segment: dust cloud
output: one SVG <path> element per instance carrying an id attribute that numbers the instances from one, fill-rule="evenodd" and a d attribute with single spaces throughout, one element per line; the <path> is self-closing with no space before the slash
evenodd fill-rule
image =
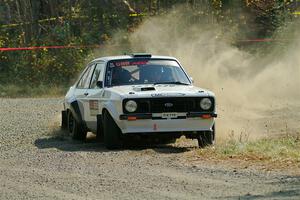
<path id="1" fill-rule="evenodd" d="M 144 21 L 136 31 L 128 36 L 129 43 L 122 50 L 134 52 L 146 52 L 154 54 L 174 56 L 178 59 L 195 81 L 195 85 L 212 91 L 216 94 L 218 111 L 217 128 L 219 139 L 232 135 L 246 139 L 277 134 L 285 134 L 294 133 L 300 130 L 300 105 L 299 101 L 300 93 L 300 58 L 299 54 L 300 46 L 299 40 L 300 36 L 295 25 L 286 28 L 285 32 L 274 36 L 275 42 L 269 43 L 268 47 L 251 53 L 236 46 L 233 42 L 241 38 L 235 38 L 236 29 L 217 24 L 208 26 L 205 20 L 191 23 L 185 13 L 181 9 L 173 11 L 162 17 L 153 17 Z M 114 39 L 115 44 L 120 42 L 125 35 L 124 33 L 118 33 Z M 111 52 L 118 52 L 117 48 L 108 45 L 107 49 Z M 288 39 L 283 44 L 275 39 L 282 38 Z"/>

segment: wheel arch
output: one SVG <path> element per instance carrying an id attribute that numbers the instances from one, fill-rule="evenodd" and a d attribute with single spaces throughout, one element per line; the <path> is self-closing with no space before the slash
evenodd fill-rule
<path id="1" fill-rule="evenodd" d="M 122 132 L 123 132 L 122 129 L 122 123 L 119 119 L 120 113 L 119 115 L 118 111 L 112 106 L 108 107 L 103 107 L 102 110 L 101 114 L 103 118 L 104 111 L 105 112 L 107 112 L 112 118 L 115 123 L 121 131 Z"/>
<path id="2" fill-rule="evenodd" d="M 73 115 L 73 116 L 77 122 L 85 126 L 83 127 L 86 127 L 86 125 L 82 118 L 80 111 L 79 105 L 77 101 L 73 101 L 72 103 L 71 101 L 69 108 L 67 109 L 67 113 L 68 115 L 70 111 Z"/>
<path id="3" fill-rule="evenodd" d="M 113 118 L 116 123 L 119 118 L 119 113 L 115 107 L 111 104 L 107 103 L 106 105 L 105 103 L 102 109 L 101 114 L 103 115 L 104 112 L 108 112 L 112 118 Z"/>

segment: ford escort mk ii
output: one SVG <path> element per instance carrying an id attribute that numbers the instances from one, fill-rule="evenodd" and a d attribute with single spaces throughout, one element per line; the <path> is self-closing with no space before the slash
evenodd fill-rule
<path id="1" fill-rule="evenodd" d="M 103 140 L 107 148 L 121 148 L 124 140 L 132 136 L 152 138 L 159 140 L 163 143 L 173 141 L 183 135 L 187 138 L 193 139 L 197 139 L 200 147 L 213 144 L 215 139 L 215 128 L 216 106 L 215 95 L 211 92 L 194 86 L 192 81 L 176 58 L 163 56 L 155 56 L 148 54 L 135 54 L 131 55 L 98 58 L 90 62 L 84 70 L 74 85 L 70 88 L 65 97 L 64 102 L 64 109 L 62 112 L 62 127 L 66 128 L 74 139 L 85 140 L 88 131 L 95 133 L 98 140 Z"/>

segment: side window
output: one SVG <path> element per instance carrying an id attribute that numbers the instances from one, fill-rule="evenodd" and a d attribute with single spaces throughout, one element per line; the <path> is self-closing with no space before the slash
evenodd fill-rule
<path id="1" fill-rule="evenodd" d="M 89 66 L 88 69 L 86 69 L 84 73 L 81 77 L 77 85 L 77 88 L 84 88 L 84 83 L 88 74 L 89 74 L 90 68 Z"/>
<path id="2" fill-rule="evenodd" d="M 93 66 L 94 65 L 92 65 L 88 67 L 82 76 L 80 80 L 77 85 L 77 88 L 81 89 L 88 88 L 89 82 L 90 82 L 90 78 Z"/>
<path id="3" fill-rule="evenodd" d="M 92 89 L 96 88 L 97 81 L 103 81 L 103 76 L 105 69 L 105 63 L 103 62 L 104 63 L 100 63 L 96 64 L 96 66 L 92 77 L 91 82 L 90 88 Z"/>
<path id="4" fill-rule="evenodd" d="M 95 64 L 93 64 L 92 66 L 91 64 L 90 70 L 87 76 L 87 78 L 84 84 L 84 88 L 89 88 L 89 87 L 91 80 L 92 75 L 94 70 Z"/>

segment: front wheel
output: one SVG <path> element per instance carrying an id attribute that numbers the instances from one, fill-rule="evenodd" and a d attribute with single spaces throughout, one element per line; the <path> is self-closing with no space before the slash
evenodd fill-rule
<path id="1" fill-rule="evenodd" d="M 82 141 L 86 139 L 87 133 L 87 132 L 82 126 L 75 118 L 72 112 L 70 110 L 68 113 L 68 130 L 72 138 L 72 139 L 77 140 L 82 140 Z"/>
<path id="2" fill-rule="evenodd" d="M 215 142 L 215 123 L 212 128 L 212 131 L 207 131 L 203 132 L 200 134 L 199 134 L 197 139 L 198 141 L 198 145 L 200 148 L 204 148 L 204 147 L 213 145 Z"/>

